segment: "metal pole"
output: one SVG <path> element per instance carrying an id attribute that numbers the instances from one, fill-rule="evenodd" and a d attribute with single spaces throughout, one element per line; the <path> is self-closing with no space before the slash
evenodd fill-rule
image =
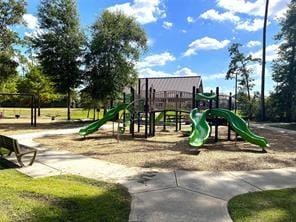
<path id="1" fill-rule="evenodd" d="M 126 109 L 124 109 L 123 112 L 123 127 L 125 127 L 126 117 Z M 125 105 L 126 101 L 126 95 L 127 94 L 123 93 L 123 102 Z"/>
<path id="2" fill-rule="evenodd" d="M 179 105 L 179 130 L 181 130 L 182 118 L 182 92 L 180 92 Z"/>
<path id="3" fill-rule="evenodd" d="M 177 93 L 176 95 L 176 99 L 175 97 L 176 101 L 176 102 L 175 106 L 176 104 L 175 111 L 175 130 L 177 133 L 178 129 L 178 99 L 179 97 Z"/>
<path id="4" fill-rule="evenodd" d="M 218 142 L 218 125 L 219 125 L 218 121 L 219 121 L 218 117 L 215 117 L 215 142 Z M 216 87 L 216 108 L 219 108 L 219 87 Z"/>
<path id="5" fill-rule="evenodd" d="M 37 105 L 35 95 L 34 97 L 34 127 L 38 126 L 37 125 Z"/>
<path id="6" fill-rule="evenodd" d="M 195 86 L 193 86 L 192 91 L 192 109 L 196 108 L 195 107 L 195 93 L 196 89 Z"/>
<path id="7" fill-rule="evenodd" d="M 263 32 L 263 39 L 262 56 L 262 67 L 261 84 L 261 117 L 262 121 L 265 121 L 265 74 L 266 56 L 266 32 L 267 26 L 268 10 L 269 0 L 266 0 L 265 11 L 264 21 Z"/>
<path id="8" fill-rule="evenodd" d="M 148 78 L 146 78 L 145 81 L 145 138 L 148 138 L 148 113 L 149 109 L 148 104 L 149 100 L 148 102 Z"/>
<path id="9" fill-rule="evenodd" d="M 34 97 L 32 94 L 31 99 L 31 126 L 35 125 L 34 124 L 34 119 L 33 121 L 34 117 L 33 119 L 34 111 L 34 107 L 33 109 L 34 105 Z"/>
<path id="10" fill-rule="evenodd" d="M 232 94 L 230 91 L 229 98 L 229 105 L 228 103 L 229 107 L 230 112 L 232 108 Z M 231 139 L 231 130 L 230 123 L 228 123 L 228 141 L 232 140 Z"/>

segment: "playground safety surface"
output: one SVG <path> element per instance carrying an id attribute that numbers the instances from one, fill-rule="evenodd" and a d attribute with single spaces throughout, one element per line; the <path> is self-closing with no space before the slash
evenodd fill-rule
<path id="1" fill-rule="evenodd" d="M 65 150 L 102 160 L 132 167 L 156 168 L 165 169 L 195 170 L 202 171 L 206 170 L 213 171 L 225 171 L 229 170 L 233 171 L 267 169 L 274 169 L 286 167 L 292 167 L 296 165 L 296 136 L 287 133 L 276 132 L 269 129 L 253 129 L 257 134 L 266 137 L 272 147 L 266 149 L 268 153 L 262 153 L 260 148 L 241 140 L 235 140 L 234 134 L 232 134 L 232 141 L 226 141 L 227 127 L 219 127 L 219 143 L 214 143 L 213 139 L 210 139 L 205 146 L 196 152 L 192 152 L 191 148 L 188 144 L 188 138 L 179 133 L 174 132 L 173 126 L 169 132 L 160 132 L 154 137 L 146 139 L 140 138 L 133 139 L 127 135 L 120 136 L 120 141 L 118 142 L 110 130 L 104 130 L 89 136 L 84 139 L 77 134 L 43 137 L 35 140 L 45 146 L 60 150 Z"/>

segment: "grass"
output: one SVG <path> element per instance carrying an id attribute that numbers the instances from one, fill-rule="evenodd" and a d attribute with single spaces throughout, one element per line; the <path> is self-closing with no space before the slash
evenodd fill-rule
<path id="1" fill-rule="evenodd" d="M 254 222 L 252 221 L 261 222 L 296 222 L 296 213 L 295 209 L 296 203 L 296 188 L 289 188 L 291 189 L 275 190 L 267 191 L 251 193 L 241 195 L 237 196 L 230 200 L 228 204 L 229 211 L 232 218 L 234 222 Z"/>
<path id="2" fill-rule="evenodd" d="M 6 108 L 0 107 L 0 112 L 3 112 L 5 118 L 15 118 L 16 113 L 17 114 L 21 116 L 21 119 L 25 117 L 29 118 L 31 114 L 31 112 L 30 108 Z M 41 118 L 50 118 L 55 115 L 57 119 L 66 119 L 67 117 L 67 109 L 65 108 L 41 108 Z M 71 115 L 72 119 L 84 119 L 88 118 L 92 119 L 94 114 L 92 108 L 90 111 L 88 117 L 88 110 L 81 108 L 72 108 L 71 111 Z M 102 109 L 100 113 L 96 112 L 97 119 L 98 117 L 98 113 L 100 116 L 100 118 L 103 114 L 103 110 Z"/>
<path id="3" fill-rule="evenodd" d="M 4 119 L 0 120 L 0 134 L 6 135 L 10 135 L 26 133 L 38 132 L 46 130 L 62 129 L 75 128 L 84 126 L 90 123 L 89 122 L 75 121 L 74 122 L 70 121 L 70 122 L 66 121 L 62 121 L 38 120 L 37 123 L 37 127 L 33 127 L 30 125 L 30 121 L 29 119 L 23 120 L 2 120 Z"/>
<path id="4" fill-rule="evenodd" d="M 19 173 L 15 170 L 11 169 L 6 169 L 0 164 L 0 218 L 0 222 L 21 221 L 40 221 L 44 222 L 61 221 L 128 221 L 131 200 L 127 191 L 118 185 L 97 181 L 76 176 L 58 176 L 39 179 L 32 179 Z"/>

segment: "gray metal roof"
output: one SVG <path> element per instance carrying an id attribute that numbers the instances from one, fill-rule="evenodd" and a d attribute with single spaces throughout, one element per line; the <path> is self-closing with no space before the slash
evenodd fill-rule
<path id="1" fill-rule="evenodd" d="M 175 91 L 192 92 L 192 87 L 194 86 L 202 90 L 202 81 L 200 76 L 188 76 L 184 77 L 166 77 L 148 78 L 148 88 L 154 88 L 156 92 L 161 91 Z M 147 78 L 139 78 L 141 86 L 141 91 L 145 91 L 145 79 Z M 138 81 L 135 89 L 138 90 Z"/>

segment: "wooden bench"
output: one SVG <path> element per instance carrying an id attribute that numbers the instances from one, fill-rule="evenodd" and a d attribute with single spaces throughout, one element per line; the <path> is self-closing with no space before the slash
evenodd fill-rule
<path id="1" fill-rule="evenodd" d="M 28 165 L 32 165 L 34 163 L 36 156 L 37 152 L 38 151 L 34 148 L 19 144 L 17 140 L 3 135 L 0 135 L 0 148 L 3 148 L 8 150 L 9 151 L 8 156 L 9 156 L 14 152 L 16 156 L 17 160 L 21 167 L 24 167 L 25 165 L 22 160 L 22 157 L 28 154 L 33 154 L 32 158 Z M 0 152 L 0 156 L 4 156 L 1 153 L 1 149 Z"/>

